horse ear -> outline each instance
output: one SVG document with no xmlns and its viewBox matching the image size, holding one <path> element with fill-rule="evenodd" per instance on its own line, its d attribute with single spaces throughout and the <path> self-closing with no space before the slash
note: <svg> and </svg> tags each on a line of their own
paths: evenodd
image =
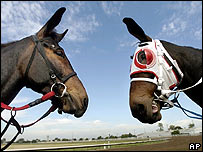
<svg viewBox="0 0 203 152">
<path fill-rule="evenodd" d="M 60 42 L 68 31 L 68 29 L 67 29 L 61 34 L 56 33 L 56 42 Z"/>
<path fill-rule="evenodd" d="M 123 21 L 126 25 L 129 32 L 131 34 L 142 42 L 152 41 L 152 39 L 144 33 L 143 29 L 131 18 L 124 18 Z"/>
<path fill-rule="evenodd" d="M 63 8 L 58 9 L 55 13 L 47 22 L 37 33 L 38 38 L 40 39 L 50 34 L 55 27 L 60 23 L 62 16 L 66 9 L 65 7 L 61 7 Z"/>
</svg>

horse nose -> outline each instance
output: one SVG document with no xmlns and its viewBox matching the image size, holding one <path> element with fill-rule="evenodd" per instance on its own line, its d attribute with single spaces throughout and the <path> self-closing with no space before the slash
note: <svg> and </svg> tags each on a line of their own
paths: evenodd
<svg viewBox="0 0 203 152">
<path fill-rule="evenodd" d="M 145 112 L 145 108 L 143 104 L 139 104 L 136 106 L 137 112 L 138 114 L 142 116 L 142 114 L 143 116 Z"/>
<path fill-rule="evenodd" d="M 74 114 L 76 111 L 76 109 L 70 109 L 68 113 L 70 114 Z"/>
<path fill-rule="evenodd" d="M 134 109 L 133 111 L 132 109 L 132 113 L 134 117 L 138 117 L 146 115 L 145 114 L 145 109 L 143 104 L 135 104 Z"/>
<path fill-rule="evenodd" d="M 88 98 L 86 97 L 84 98 L 83 99 L 83 106 L 81 110 L 80 108 L 77 112 L 76 110 L 76 113 L 73 115 L 78 118 L 82 116 L 85 112 L 87 110 L 88 104 Z"/>
</svg>

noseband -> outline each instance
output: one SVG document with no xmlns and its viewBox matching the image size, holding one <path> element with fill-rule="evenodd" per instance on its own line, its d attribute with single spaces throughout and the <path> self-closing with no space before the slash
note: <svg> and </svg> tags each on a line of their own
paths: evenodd
<svg viewBox="0 0 203 152">
<path fill-rule="evenodd" d="M 41 45 L 45 43 L 49 46 L 50 45 L 46 43 L 45 40 L 49 39 L 49 37 L 45 38 L 39 40 L 36 35 L 32 35 L 32 38 L 35 44 L 35 45 L 34 49 L 27 66 L 25 73 L 25 77 L 27 78 L 29 70 L 31 66 L 35 56 L 37 49 L 39 53 L 40 53 L 44 60 L 49 70 L 50 79 L 53 81 L 53 85 L 51 87 L 51 91 L 55 91 L 52 89 L 57 89 L 59 86 L 64 88 L 62 94 L 55 95 L 55 97 L 63 97 L 66 92 L 67 92 L 66 89 L 67 88 L 65 84 L 64 83 L 70 79 L 72 77 L 76 75 L 77 75 L 76 72 L 73 71 L 73 72 L 63 77 L 62 76 L 62 75 L 53 65 L 49 60 L 46 55 L 45 52 L 44 47 Z M 60 81 L 61 82 L 57 82 L 56 79 L 57 77 Z"/>
</svg>

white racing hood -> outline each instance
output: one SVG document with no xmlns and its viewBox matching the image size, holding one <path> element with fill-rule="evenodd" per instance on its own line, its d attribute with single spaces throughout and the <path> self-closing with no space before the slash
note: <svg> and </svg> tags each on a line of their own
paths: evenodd
<svg viewBox="0 0 203 152">
<path fill-rule="evenodd" d="M 152 40 L 152 42 L 144 42 L 139 44 L 134 54 L 130 72 L 131 78 L 134 74 L 144 72 L 152 73 L 155 76 L 154 79 L 148 78 L 132 78 L 131 81 L 147 81 L 155 84 L 158 86 L 157 90 L 167 90 L 172 89 L 179 84 L 181 80 L 178 79 L 178 74 L 182 80 L 183 74 L 178 66 L 177 62 L 171 58 L 171 57 L 165 49 L 159 40 Z"/>
</svg>

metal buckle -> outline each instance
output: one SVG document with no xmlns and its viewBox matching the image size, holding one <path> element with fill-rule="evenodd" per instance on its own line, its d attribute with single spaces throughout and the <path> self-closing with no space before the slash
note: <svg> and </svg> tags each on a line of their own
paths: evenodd
<svg viewBox="0 0 203 152">
<path fill-rule="evenodd" d="M 9 112 L 11 112 L 11 116 L 14 117 L 16 116 L 16 111 L 13 109 L 16 107 L 12 107 L 11 111 Z M 13 114 L 13 112 L 14 112 L 14 113 Z"/>
<path fill-rule="evenodd" d="M 61 98 L 65 95 L 66 91 L 67 88 L 65 84 L 60 82 L 58 82 L 54 83 L 51 87 L 51 91 L 54 91 L 55 92 L 55 97 L 60 97 Z M 58 92 L 57 92 L 52 89 L 55 87 L 59 88 L 58 87 L 57 85 L 62 85 L 64 87 L 63 91 L 61 95 L 57 95 Z"/>
<path fill-rule="evenodd" d="M 51 76 L 51 79 L 56 79 L 56 75 L 55 74 L 51 74 L 50 78 Z"/>
<path fill-rule="evenodd" d="M 162 110 L 164 110 L 174 107 L 174 103 L 172 101 L 168 100 L 168 98 L 161 94 L 159 97 L 155 92 L 154 94 L 156 98 L 157 99 L 153 99 L 156 101 L 156 100 L 160 102 L 163 102 L 163 105 Z"/>
</svg>

